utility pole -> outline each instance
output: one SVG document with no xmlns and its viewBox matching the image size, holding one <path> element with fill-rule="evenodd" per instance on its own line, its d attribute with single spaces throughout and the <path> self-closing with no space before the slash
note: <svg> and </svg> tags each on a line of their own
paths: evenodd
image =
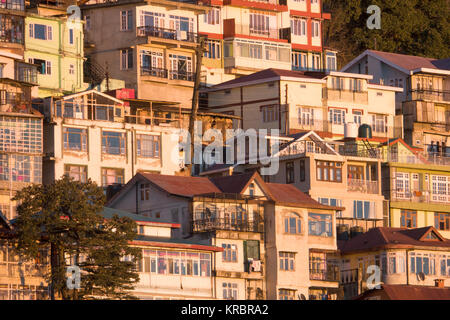
<svg viewBox="0 0 450 320">
<path fill-rule="evenodd" d="M 190 163 L 186 167 L 190 176 L 192 174 L 192 170 L 194 159 L 194 137 L 195 139 L 194 132 L 195 122 L 197 117 L 198 107 L 198 100 L 201 71 L 202 61 L 203 55 L 206 50 L 205 48 L 206 36 L 199 36 L 199 41 L 198 45 L 195 49 L 196 59 L 196 64 L 195 79 L 193 91 L 192 103 L 192 107 L 190 115 L 189 126 L 188 130 L 190 135 Z"/>
</svg>

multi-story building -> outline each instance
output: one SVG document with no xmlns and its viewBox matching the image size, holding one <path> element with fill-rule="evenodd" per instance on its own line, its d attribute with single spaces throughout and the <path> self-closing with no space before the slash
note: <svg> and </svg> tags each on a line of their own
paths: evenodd
<svg viewBox="0 0 450 320">
<path fill-rule="evenodd" d="M 277 69 L 267 69 L 262 71 L 214 86 L 204 91 L 208 96 L 208 106 L 212 111 L 238 115 L 242 118 L 242 128 L 277 129 L 283 134 L 314 130 L 322 136 L 333 138 L 352 137 L 357 137 L 359 126 L 365 124 L 370 125 L 373 137 L 386 139 L 401 135 L 401 125 L 395 115 L 395 94 L 402 89 L 368 83 L 372 76 L 335 72 L 322 73 L 312 72 L 289 71 Z"/>
<path fill-rule="evenodd" d="M 174 107 L 163 103 L 148 101 L 141 101 L 135 105 L 126 104 L 121 100 L 92 89 L 78 93 L 57 98 L 53 97 L 45 98 L 43 104 L 35 106 L 45 115 L 44 132 L 44 183 L 50 183 L 67 173 L 76 180 L 85 181 L 90 178 L 98 184 L 105 187 L 112 184 L 123 184 L 130 179 L 139 171 L 149 171 L 167 174 L 173 174 L 181 169 L 177 158 L 172 159 L 174 149 L 178 153 L 178 130 L 180 126 L 179 107 L 175 106 L 175 111 L 168 112 L 172 117 L 156 114 L 165 108 Z"/>
<path fill-rule="evenodd" d="M 10 199 L 14 196 L 16 191 L 32 183 L 41 183 L 42 176 L 43 118 L 41 114 L 31 108 L 31 102 L 36 73 L 35 67 L 22 61 L 21 56 L 7 52 L 0 52 L 0 171 L 0 209 L 7 218 L 11 219 L 15 217 L 15 205 Z"/>
<path fill-rule="evenodd" d="M 433 226 L 409 229 L 405 228 L 390 228 L 384 227 L 372 229 L 365 233 L 344 242 L 338 243 L 340 255 L 336 258 L 339 262 L 341 275 L 341 284 L 344 291 L 344 299 L 350 299 L 362 293 L 368 289 L 368 284 L 379 285 L 434 286 L 436 280 L 443 282 L 446 287 L 450 287 L 450 241 L 442 236 Z M 381 279 L 376 279 L 373 266 L 377 266 L 380 270 Z"/>
<path fill-rule="evenodd" d="M 312 298 L 332 291 L 337 288 L 337 281 L 333 276 L 334 268 L 328 269 L 325 260 L 328 252 L 336 251 L 335 212 L 338 208 L 320 204 L 292 186 L 266 183 L 262 179 L 258 173 L 251 173 L 213 178 L 199 177 L 173 176 L 139 173 L 118 193 L 108 202 L 108 206 L 150 217 L 162 222 L 178 223 L 182 227 L 174 233 L 174 238 L 194 239 L 206 245 L 211 245 L 223 248 L 222 252 L 216 253 L 214 258 L 215 282 L 218 299 L 298 299 L 302 294 Z M 289 282 L 293 277 L 297 279 L 295 283 Z M 270 219 L 270 225 L 265 224 L 266 219 Z"/>
<path fill-rule="evenodd" d="M 367 50 L 344 67 L 341 71 L 372 75 L 374 82 L 386 85 L 404 88 L 396 97 L 397 113 L 403 116 L 405 142 L 411 146 L 423 148 L 428 154 L 450 155 L 449 143 L 450 119 L 450 108 L 449 104 L 450 98 L 450 66 L 449 59 L 438 60 L 430 58 Z"/>
<path fill-rule="evenodd" d="M 66 5 L 61 2 L 54 2 L 51 6 L 36 3 L 27 12 L 24 31 L 26 46 L 24 55 L 25 61 L 33 64 L 38 65 L 38 71 L 39 97 L 41 98 L 78 92 L 86 88 L 83 78 L 84 45 L 83 36 L 83 22 L 79 19 L 68 17 L 66 14 Z"/>
<path fill-rule="evenodd" d="M 152 99 L 158 101 L 175 101 L 181 103 L 182 107 L 191 107 L 196 67 L 196 50 L 199 46 L 199 39 L 197 18 L 199 14 L 209 11 L 207 7 L 187 2 L 163 0 L 159 1 L 128 1 L 124 0 L 112 2 L 99 0 L 91 0 L 82 6 L 83 15 L 85 23 L 86 54 L 89 60 L 96 64 L 108 69 L 109 75 L 113 78 L 125 80 L 126 87 L 136 90 L 137 98 L 144 99 Z"/>
</svg>

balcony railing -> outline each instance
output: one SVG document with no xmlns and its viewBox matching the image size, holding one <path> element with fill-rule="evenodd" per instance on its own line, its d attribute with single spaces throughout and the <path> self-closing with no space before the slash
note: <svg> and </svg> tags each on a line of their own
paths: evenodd
<svg viewBox="0 0 450 320">
<path fill-rule="evenodd" d="M 428 191 L 418 191 L 420 190 L 412 191 L 401 191 L 403 190 L 395 191 L 395 190 L 391 192 L 391 201 L 404 201 L 418 203 L 441 203 L 450 204 L 450 194 L 435 194 Z"/>
<path fill-rule="evenodd" d="M 168 70 L 166 69 L 155 68 L 141 67 L 141 76 L 151 76 L 161 78 L 168 78 Z"/>
<path fill-rule="evenodd" d="M 341 270 L 340 273 L 340 283 L 342 284 L 346 284 L 358 282 L 359 278 L 359 270 L 357 269 L 350 269 L 346 270 Z"/>
<path fill-rule="evenodd" d="M 323 88 L 323 96 L 324 98 L 332 101 L 349 102 L 353 102 L 363 104 L 367 104 L 368 102 L 368 92 L 364 91 L 358 91 L 338 89 L 328 88 Z"/>
<path fill-rule="evenodd" d="M 195 33 L 186 31 L 170 29 L 163 28 L 151 26 L 142 26 L 137 28 L 137 36 L 143 36 L 156 37 L 164 39 L 175 40 L 189 42 L 198 42 L 198 35 Z"/>
<path fill-rule="evenodd" d="M 218 230 L 236 231 L 243 232 L 255 232 L 260 233 L 264 232 L 264 228 L 263 224 L 259 221 L 252 221 L 248 220 L 246 221 L 242 221 L 220 218 L 215 218 L 215 219 L 193 220 L 193 232 L 206 232 Z"/>
<path fill-rule="evenodd" d="M 340 274 L 338 268 L 336 267 L 337 268 L 332 268 L 328 270 L 324 270 L 310 269 L 310 280 L 329 281 L 338 282 L 340 279 Z"/>
<path fill-rule="evenodd" d="M 450 101 L 450 91 L 446 90 L 421 89 L 416 89 L 414 90 L 410 90 L 409 92 L 411 96 L 411 100 L 424 100 L 443 101 Z"/>
<path fill-rule="evenodd" d="M 177 80 L 194 81 L 195 79 L 195 73 L 191 72 L 187 72 L 174 70 L 170 70 L 169 73 L 169 79 L 173 80 Z"/>
<path fill-rule="evenodd" d="M 24 11 L 25 7 L 24 4 L 24 0 L 2 0 L 0 3 L 0 9 L 6 9 L 11 10 Z"/>
<path fill-rule="evenodd" d="M 379 189 L 378 186 L 379 186 L 378 181 L 372 181 L 357 179 L 348 179 L 348 191 L 359 192 L 374 194 L 377 194 Z"/>
</svg>

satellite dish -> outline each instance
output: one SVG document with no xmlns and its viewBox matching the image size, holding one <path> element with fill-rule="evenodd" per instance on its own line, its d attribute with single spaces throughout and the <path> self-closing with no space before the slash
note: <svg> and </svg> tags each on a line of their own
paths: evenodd
<svg viewBox="0 0 450 320">
<path fill-rule="evenodd" d="M 299 296 L 298 294 L 299 300 L 306 300 L 306 298 L 304 294 L 300 294 Z"/>
<path fill-rule="evenodd" d="M 418 273 L 417 276 L 418 280 L 423 281 L 425 280 L 425 274 L 422 272 Z"/>
</svg>

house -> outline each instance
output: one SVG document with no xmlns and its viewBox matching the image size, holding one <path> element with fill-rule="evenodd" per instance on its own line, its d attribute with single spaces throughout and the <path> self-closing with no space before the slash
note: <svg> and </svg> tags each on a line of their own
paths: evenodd
<svg viewBox="0 0 450 320">
<path fill-rule="evenodd" d="M 446 287 L 450 286 L 450 240 L 443 237 L 438 230 L 431 226 L 419 228 L 404 228 L 384 227 L 374 228 L 347 241 L 338 241 L 339 254 L 336 258 L 340 261 L 339 265 L 341 272 L 341 284 L 343 288 L 345 298 L 350 299 L 364 293 L 368 288 L 368 284 L 377 285 L 382 285 L 424 286 L 433 286 L 437 280 L 443 281 Z M 368 266 L 377 266 L 380 270 L 381 279 L 373 278 L 374 271 L 369 270 Z"/>
<path fill-rule="evenodd" d="M 37 81 L 39 85 L 38 97 L 43 98 L 51 96 L 60 96 L 84 90 L 88 85 L 84 83 L 83 68 L 84 57 L 83 22 L 78 19 L 71 18 L 66 14 L 67 4 L 60 2 L 52 2 L 50 6 L 36 2 L 32 2 L 25 18 L 24 33 L 26 45 L 23 59 L 32 64 L 38 65 L 38 70 Z"/>
<path fill-rule="evenodd" d="M 404 135 L 405 142 L 409 145 L 422 148 L 431 154 L 448 156 L 449 152 L 448 143 L 450 115 L 449 107 L 450 95 L 450 58 L 439 60 L 430 58 L 369 50 L 367 50 L 343 67 L 341 71 L 364 74 L 373 76 L 373 82 L 388 86 L 402 87 L 402 91 L 397 95 L 396 102 L 397 115 L 403 115 Z"/>
<path fill-rule="evenodd" d="M 298 299 L 300 295 L 315 296 L 322 292 L 337 288 L 337 283 L 326 271 L 326 254 L 336 250 L 335 211 L 341 208 L 322 205 L 293 187 L 267 183 L 255 172 L 214 178 L 161 175 L 139 173 L 118 193 L 108 202 L 107 206 L 147 216 L 162 222 L 180 223 L 181 227 L 173 236 L 180 239 L 194 239 L 206 245 L 213 245 L 223 248 L 223 252 L 215 254 L 217 299 Z M 276 233 L 289 233 L 284 224 L 290 213 L 299 217 L 292 226 L 299 233 L 278 241 Z M 281 264 L 280 253 L 289 253 L 286 257 L 287 261 L 295 256 L 295 272 L 291 269 L 287 269 L 294 261 Z M 319 275 L 309 277 L 310 257 L 316 259 L 313 270 Z M 288 280 L 297 272 L 296 282 L 287 284 Z M 277 191 L 285 187 L 286 193 Z M 293 240 L 299 240 L 295 246 Z M 282 290 L 289 290 L 288 294 Z"/>
<path fill-rule="evenodd" d="M 60 97 L 51 97 L 44 99 L 43 103 L 34 105 L 45 115 L 44 130 L 44 184 L 50 183 L 66 173 L 78 181 L 85 181 L 89 178 L 98 184 L 104 187 L 115 184 L 123 184 L 130 179 L 139 171 L 151 171 L 166 174 L 173 174 L 181 169 L 178 157 L 172 158 L 172 150 L 178 151 L 178 131 L 180 127 L 180 112 L 179 105 L 148 101 L 142 101 L 131 104 L 92 89 L 85 91 Z M 160 116 L 159 111 L 165 114 Z"/>
<path fill-rule="evenodd" d="M 166 0 L 138 1 L 131 3 L 127 1 L 92 1 L 85 2 L 81 7 L 85 24 L 86 55 L 90 66 L 97 69 L 107 70 L 110 77 L 124 80 L 127 88 L 135 89 L 137 99 L 150 99 L 158 101 L 172 101 L 180 103 L 183 108 L 191 108 L 196 67 L 196 50 L 201 42 L 198 33 L 197 16 L 208 11 L 208 7 L 184 1 L 170 1 Z"/>
<path fill-rule="evenodd" d="M 268 69 L 216 85 L 202 91 L 208 96 L 208 108 L 212 111 L 238 115 L 242 118 L 242 129 L 246 130 L 250 128 L 267 129 L 278 129 L 280 133 L 285 135 L 300 132 L 313 130 L 325 137 L 333 138 L 358 137 L 358 130 L 361 125 L 366 124 L 370 126 L 373 137 L 385 138 L 401 137 L 401 125 L 395 115 L 395 94 L 402 89 L 387 86 L 375 85 L 370 83 L 372 76 L 330 71 L 326 73 L 301 71 L 291 71 L 279 69 Z"/>
</svg>

